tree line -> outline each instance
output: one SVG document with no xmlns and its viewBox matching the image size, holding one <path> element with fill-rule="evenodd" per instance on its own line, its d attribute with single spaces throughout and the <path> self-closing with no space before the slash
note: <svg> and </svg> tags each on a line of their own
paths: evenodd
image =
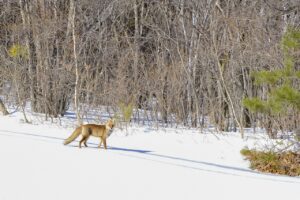
<svg viewBox="0 0 300 200">
<path fill-rule="evenodd" d="M 298 0 L 163 0 L 5 0 L 1 0 L 0 7 L 0 95 L 4 102 L 12 102 L 23 109 L 29 101 L 33 112 L 45 113 L 49 117 L 62 117 L 70 105 L 74 106 L 79 124 L 82 117 L 80 114 L 90 107 L 109 106 L 113 112 L 127 108 L 134 109 L 134 120 L 139 123 L 146 119 L 171 125 L 181 125 L 204 128 L 211 124 L 221 131 L 230 131 L 247 127 L 264 127 L 273 132 L 278 130 L 289 131 L 299 127 L 300 112 L 289 105 L 285 114 L 271 114 L 252 112 L 251 107 L 243 105 L 244 99 L 255 97 L 266 101 L 272 88 L 263 84 L 257 84 L 253 72 L 279 70 L 285 67 L 286 55 L 282 47 L 282 39 L 291 27 L 299 30 L 300 18 L 300 5 Z M 293 49 L 293 68 L 298 71 L 300 67 L 298 47 Z M 292 80 L 291 86 L 299 91 L 299 77 Z"/>
</svg>

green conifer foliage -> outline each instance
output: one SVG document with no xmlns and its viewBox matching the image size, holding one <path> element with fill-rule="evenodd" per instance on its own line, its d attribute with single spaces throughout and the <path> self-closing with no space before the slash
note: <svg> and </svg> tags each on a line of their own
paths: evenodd
<svg viewBox="0 0 300 200">
<path fill-rule="evenodd" d="M 252 98 L 247 98 L 243 100 L 243 104 L 251 111 L 255 113 L 261 113 L 267 115 L 286 114 L 287 108 L 291 108 L 296 109 L 300 111 L 300 96 L 299 87 L 300 75 L 300 71 L 295 68 L 296 61 L 299 61 L 300 41 L 300 28 L 289 28 L 282 38 L 281 43 L 284 58 L 283 62 L 284 66 L 283 69 L 268 71 L 265 70 L 253 72 L 252 74 L 255 80 L 255 84 L 259 85 L 263 85 L 268 87 L 270 92 L 268 93 L 266 101 L 258 97 Z"/>
</svg>

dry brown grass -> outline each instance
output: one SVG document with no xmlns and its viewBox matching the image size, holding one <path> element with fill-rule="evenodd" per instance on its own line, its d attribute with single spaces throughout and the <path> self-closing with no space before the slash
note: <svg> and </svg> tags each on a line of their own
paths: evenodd
<svg viewBox="0 0 300 200">
<path fill-rule="evenodd" d="M 242 151 L 241 149 L 241 154 L 245 156 L 248 161 L 249 159 L 250 163 L 250 167 L 259 171 L 264 172 L 278 174 L 293 176 L 300 176 L 300 154 L 295 153 L 290 151 L 281 153 L 277 153 L 269 151 L 270 152 L 264 152 L 253 150 L 243 149 Z"/>
</svg>

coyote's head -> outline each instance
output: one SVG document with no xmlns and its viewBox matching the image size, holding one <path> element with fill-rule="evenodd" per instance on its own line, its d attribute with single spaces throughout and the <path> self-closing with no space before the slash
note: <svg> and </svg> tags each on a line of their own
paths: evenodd
<svg viewBox="0 0 300 200">
<path fill-rule="evenodd" d="M 106 127 L 109 129 L 113 129 L 115 125 L 115 119 L 109 119 L 106 124 Z"/>
</svg>

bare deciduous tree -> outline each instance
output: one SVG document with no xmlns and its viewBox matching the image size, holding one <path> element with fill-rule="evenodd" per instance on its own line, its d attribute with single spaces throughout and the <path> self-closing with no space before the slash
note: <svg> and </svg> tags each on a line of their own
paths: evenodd
<svg viewBox="0 0 300 200">
<path fill-rule="evenodd" d="M 75 1 L 53 0 L 49 1 L 37 0 L 30 1 L 20 0 L 16 2 L 5 1 L 0 3 L 0 24 L 2 28 L 0 32 L 1 57 L 0 61 L 1 73 L 11 74 L 13 78 L 17 74 L 24 74 L 23 79 L 6 79 L 5 83 L 13 88 L 10 93 L 19 102 L 31 101 L 32 111 L 46 113 L 46 116 L 57 117 L 64 114 L 70 105 L 75 107 L 78 119 L 84 117 L 85 109 L 107 106 L 117 113 L 120 104 L 131 105 L 135 108 L 132 120 L 139 122 L 145 118 L 158 124 L 176 125 L 181 124 L 188 126 L 205 128 L 212 123 L 219 131 L 229 131 L 257 125 L 265 124 L 274 129 L 290 130 L 298 126 L 296 122 L 299 118 L 299 112 L 293 111 L 289 117 L 266 118 L 259 115 L 252 114 L 241 105 L 243 98 L 257 96 L 267 99 L 268 87 L 255 85 L 251 74 L 255 70 L 282 68 L 283 58 L 279 43 L 288 26 L 300 26 L 300 9 L 298 0 L 271 1 L 247 0 L 236 1 L 214 0 L 168 0 L 160 1 L 138 0 L 122 0 L 118 1 L 102 0 L 83 0 Z M 11 57 L 8 52 L 14 44 L 28 49 L 26 58 Z M 294 83 L 299 87 L 299 82 Z"/>
</svg>

